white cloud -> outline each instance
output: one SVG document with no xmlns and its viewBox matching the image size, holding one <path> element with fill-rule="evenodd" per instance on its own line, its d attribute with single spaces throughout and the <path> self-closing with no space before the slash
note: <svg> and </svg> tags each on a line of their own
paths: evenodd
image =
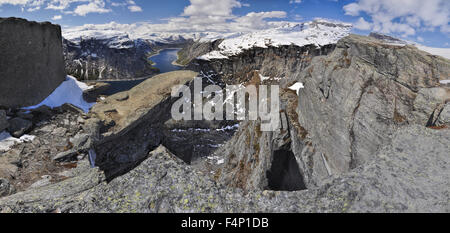
<svg viewBox="0 0 450 233">
<path fill-rule="evenodd" d="M 62 15 L 57 15 L 53 16 L 52 20 L 61 20 L 62 19 Z"/>
<path fill-rule="evenodd" d="M 449 23 L 450 17 L 450 1 L 446 0 L 428 0 L 425 2 L 422 0 L 358 0 L 355 2 L 344 6 L 345 14 L 353 16 L 358 16 L 362 13 L 366 14 L 371 18 L 371 22 L 365 22 L 365 20 L 360 18 L 357 23 L 362 28 L 369 28 L 370 23 L 372 30 L 387 33 L 401 34 L 403 36 L 408 36 L 415 35 L 417 31 L 422 31 L 439 29 L 442 33 L 450 33 L 450 27 Z"/>
<path fill-rule="evenodd" d="M 0 6 L 6 4 L 22 6 L 22 11 L 26 10 L 30 12 L 34 11 L 39 10 L 43 7 L 49 10 L 55 10 L 60 11 L 64 13 L 69 13 L 77 15 L 84 16 L 90 13 L 104 13 L 111 12 L 111 10 L 106 8 L 105 0 L 0 0 Z M 76 3 L 80 4 L 82 5 L 77 5 L 73 11 L 67 10 Z M 132 3 L 137 6 L 134 2 Z"/>
<path fill-rule="evenodd" d="M 246 5 L 237 0 L 223 0 L 219 1 L 215 0 L 190 0 L 191 4 L 185 8 L 183 13 L 178 17 L 170 18 L 165 26 L 171 30 L 194 31 L 236 31 L 236 29 L 243 31 L 248 31 L 267 28 L 269 26 L 265 19 L 270 18 L 286 18 L 286 12 L 282 11 L 260 12 L 251 12 L 244 16 L 239 17 L 233 14 L 233 9 L 238 8 L 245 7 Z"/>
<path fill-rule="evenodd" d="M 90 13 L 106 13 L 111 12 L 111 10 L 106 8 L 105 7 L 105 2 L 102 0 L 94 0 L 87 4 L 78 5 L 73 12 L 73 14 L 83 16 Z"/>
<path fill-rule="evenodd" d="M 223 17 L 227 17 L 231 16 L 233 8 L 238 7 L 238 8 L 242 7 L 241 3 L 236 0 L 221 0 L 219 1 L 215 0 L 190 0 L 191 5 L 187 6 L 184 10 L 183 16 L 195 17 L 208 16 Z"/>
<path fill-rule="evenodd" d="M 125 7 L 125 6 L 132 12 L 141 12 L 143 11 L 141 7 L 136 4 L 135 1 L 131 0 L 127 0 L 126 2 L 113 2 L 110 4 L 114 7 Z"/>
<path fill-rule="evenodd" d="M 30 1 L 31 0 L 0 0 L 0 5 L 6 4 L 17 5 L 24 5 Z"/>
<path fill-rule="evenodd" d="M 372 24 L 366 21 L 364 18 L 360 17 L 358 21 L 354 24 L 354 26 L 356 29 L 365 30 L 371 30 L 372 28 Z"/>
<path fill-rule="evenodd" d="M 289 0 L 291 1 L 288 3 L 293 4 L 295 3 L 298 4 L 302 2 L 302 0 Z"/>
<path fill-rule="evenodd" d="M 268 23 L 264 19 L 271 18 L 285 18 L 286 16 L 286 12 L 282 11 L 272 11 L 270 12 L 257 12 L 259 13 L 253 12 L 249 13 L 246 15 L 235 19 L 235 22 L 241 27 L 249 28 L 254 29 L 264 29 L 268 27 Z"/>
<path fill-rule="evenodd" d="M 142 8 L 136 5 L 131 5 L 127 7 L 129 8 L 128 9 L 132 12 L 142 12 Z"/>
<path fill-rule="evenodd" d="M 293 16 L 294 20 L 298 21 L 303 20 L 303 17 L 301 16 L 302 15 L 296 14 Z"/>
</svg>

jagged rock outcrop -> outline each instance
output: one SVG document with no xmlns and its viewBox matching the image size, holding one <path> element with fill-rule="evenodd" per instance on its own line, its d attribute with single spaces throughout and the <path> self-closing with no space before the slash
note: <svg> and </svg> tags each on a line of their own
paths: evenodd
<svg viewBox="0 0 450 233">
<path fill-rule="evenodd" d="M 29 106 L 38 104 L 53 92 L 65 79 L 64 62 L 62 44 L 61 29 L 59 25 L 54 25 L 47 22 L 43 23 L 31 22 L 24 19 L 14 18 L 0 18 L 0 81 L 2 85 L 0 87 L 0 106 L 11 108 Z"/>
<path fill-rule="evenodd" d="M 30 190 L 0 199 L 0 212 L 159 212 L 281 212 L 450 212 L 448 189 L 450 176 L 449 170 L 448 141 L 450 130 L 434 130 L 415 125 L 400 130 L 393 135 L 392 143 L 373 156 L 373 160 L 345 175 L 335 176 L 327 181 L 319 188 L 293 192 L 255 191 L 245 194 L 238 189 L 232 189 L 221 186 L 216 186 L 214 181 L 194 168 L 187 166 L 162 146 L 151 152 L 146 160 L 130 172 L 107 183 L 104 175 L 101 171 L 82 166 L 74 170 L 73 177 L 58 183 Z"/>
<path fill-rule="evenodd" d="M 96 153 L 95 164 L 106 171 L 108 179 L 114 177 L 124 172 L 127 172 L 144 159 L 149 151 L 160 145 L 163 140 L 163 124 L 171 118 L 171 106 L 177 100 L 171 97 L 172 86 L 183 85 L 193 80 L 197 73 L 190 71 L 175 71 L 156 76 L 143 82 L 129 91 L 116 94 L 109 97 L 91 109 L 91 114 L 95 120 L 91 120 L 87 127 L 92 130 L 91 134 L 94 139 L 92 146 Z"/>
<path fill-rule="evenodd" d="M 199 56 L 206 54 L 212 51 L 217 50 L 219 45 L 219 44 L 224 40 L 221 39 L 210 42 L 205 42 L 197 41 L 189 43 L 182 49 L 178 52 L 178 58 L 177 63 L 182 65 L 186 65 Z"/>
<path fill-rule="evenodd" d="M 126 43 L 119 46 L 112 47 L 107 43 L 108 39 L 95 39 L 91 38 L 75 43 L 65 39 L 63 40 L 64 50 L 64 55 L 66 64 L 65 68 L 67 73 L 75 77 L 80 80 L 108 80 L 133 79 L 140 78 L 157 74 L 159 70 L 153 67 L 147 58 L 149 53 L 154 51 L 147 42 L 140 40 L 134 42 L 130 40 Z"/>
</svg>

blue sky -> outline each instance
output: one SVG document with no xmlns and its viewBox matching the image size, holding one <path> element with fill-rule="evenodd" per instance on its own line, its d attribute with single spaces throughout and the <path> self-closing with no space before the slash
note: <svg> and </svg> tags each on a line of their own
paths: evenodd
<svg viewBox="0 0 450 233">
<path fill-rule="evenodd" d="M 49 21 L 66 26 L 78 26 L 86 24 L 105 24 L 113 21 L 122 24 L 130 24 L 140 22 L 159 24 L 170 23 L 179 27 L 195 25 L 196 30 L 201 30 L 202 25 L 226 27 L 228 22 L 236 22 L 256 28 L 263 28 L 271 21 L 307 21 L 318 17 L 348 22 L 355 24 L 354 33 L 366 34 L 372 31 L 377 31 L 435 47 L 450 47 L 450 27 L 449 23 L 450 13 L 450 0 L 444 0 L 292 0 L 151 0 L 10 0 L 0 0 L 0 17 L 6 17 L 15 16 L 37 21 Z"/>
</svg>

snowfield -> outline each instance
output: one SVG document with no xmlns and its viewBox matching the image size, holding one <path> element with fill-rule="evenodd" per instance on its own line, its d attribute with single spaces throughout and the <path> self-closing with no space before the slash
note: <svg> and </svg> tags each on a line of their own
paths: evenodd
<svg viewBox="0 0 450 233">
<path fill-rule="evenodd" d="M 266 48 L 269 46 L 274 46 L 289 45 L 293 44 L 299 46 L 311 45 L 322 46 L 335 43 L 340 39 L 350 34 L 352 28 L 352 24 L 324 21 L 326 20 L 313 20 L 315 21 L 304 23 L 285 23 L 279 27 L 255 32 L 233 38 L 225 39 L 219 46 L 219 50 L 211 52 L 197 58 L 202 60 L 219 59 L 223 59 L 240 53 L 244 50 L 256 47 Z"/>
<path fill-rule="evenodd" d="M 34 106 L 26 107 L 23 109 L 29 110 L 37 108 L 41 106 L 45 105 L 51 108 L 59 107 L 66 103 L 71 104 L 81 109 L 85 112 L 89 112 L 90 108 L 92 108 L 95 103 L 87 103 L 83 98 L 83 91 L 93 88 L 82 82 L 77 81 L 73 76 L 67 76 L 65 81 L 57 88 L 56 88 L 54 92 L 43 101 L 39 104 Z"/>
</svg>

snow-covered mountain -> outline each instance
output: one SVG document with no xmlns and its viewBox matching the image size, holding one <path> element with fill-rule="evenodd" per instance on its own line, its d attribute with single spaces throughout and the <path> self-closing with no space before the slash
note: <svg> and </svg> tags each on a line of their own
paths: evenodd
<svg viewBox="0 0 450 233">
<path fill-rule="evenodd" d="M 405 40 L 403 40 L 386 35 L 378 33 L 370 33 L 369 37 L 370 36 L 383 41 L 389 44 L 402 46 L 411 45 L 421 50 L 429 53 L 433 55 L 436 55 L 441 56 L 445 58 L 450 59 L 450 48 L 438 48 L 430 47 L 419 44 L 418 43 Z"/>
<path fill-rule="evenodd" d="M 278 27 L 246 34 L 231 38 L 226 39 L 219 45 L 219 49 L 199 57 L 199 59 L 207 60 L 212 59 L 220 59 L 241 53 L 243 50 L 255 47 L 265 48 L 269 46 L 277 46 L 294 44 L 300 46 L 309 45 L 313 44 L 319 47 L 324 45 L 333 44 L 350 33 L 352 26 L 351 24 L 327 21 L 323 20 L 313 20 L 315 21 L 304 23 L 286 23 Z"/>
<path fill-rule="evenodd" d="M 166 46 L 179 45 L 194 42 L 200 45 L 215 41 L 214 49 L 207 45 L 205 50 L 191 51 L 190 55 L 202 60 L 219 59 L 225 59 L 254 47 L 265 48 L 273 46 L 289 45 L 293 44 L 298 46 L 313 45 L 320 47 L 335 43 L 342 38 L 350 34 L 352 29 L 352 24 L 321 19 L 303 23 L 283 22 L 272 22 L 267 29 L 243 31 L 238 32 L 230 30 L 226 31 L 194 32 L 176 31 L 158 31 L 150 24 L 121 24 L 113 23 L 97 25 L 85 25 L 77 27 L 63 29 L 63 36 L 66 40 L 66 63 L 70 65 L 66 69 L 70 75 L 83 79 L 118 79 L 125 78 L 130 79 L 136 76 L 145 76 L 154 72 L 146 60 L 146 54 L 153 52 Z M 450 59 L 450 49 L 440 48 L 433 48 L 381 34 L 373 33 L 370 35 L 391 44 L 402 45 L 413 45 L 424 51 Z M 203 46 L 195 46 L 199 48 Z"/>
<path fill-rule="evenodd" d="M 266 46 L 267 39 L 271 39 L 271 43 L 276 46 L 277 45 L 294 43 L 299 45 L 308 44 L 314 44 L 321 45 L 333 43 L 349 33 L 352 27 L 351 24 L 335 22 L 318 19 L 311 22 L 304 23 L 280 22 L 271 24 L 269 29 L 254 31 L 238 31 L 182 32 L 162 32 L 154 31 L 151 25 L 130 25 L 113 23 L 97 25 L 90 24 L 71 28 L 64 28 L 62 33 L 64 38 L 74 43 L 78 43 L 83 40 L 95 39 L 99 40 L 103 40 L 112 48 L 127 48 L 131 46 L 133 41 L 139 39 L 147 41 L 150 43 L 161 43 L 166 44 L 175 43 L 191 39 L 195 41 L 205 42 L 220 39 L 229 39 L 225 42 L 224 47 L 229 47 L 228 51 L 223 52 L 233 52 L 241 47 L 246 48 L 254 46 Z"/>
<path fill-rule="evenodd" d="M 191 32 L 187 33 L 183 32 L 156 32 L 148 25 L 140 25 L 142 26 L 119 24 L 112 22 L 114 23 L 93 25 L 91 24 L 69 28 L 64 28 L 62 32 L 63 37 L 73 43 L 78 44 L 82 41 L 94 39 L 103 41 L 108 47 L 118 49 L 126 49 L 132 47 L 136 41 L 144 41 L 151 45 L 154 44 L 171 44 L 183 42 L 187 40 L 214 40 L 222 37 L 225 34 L 214 32 Z"/>
</svg>

